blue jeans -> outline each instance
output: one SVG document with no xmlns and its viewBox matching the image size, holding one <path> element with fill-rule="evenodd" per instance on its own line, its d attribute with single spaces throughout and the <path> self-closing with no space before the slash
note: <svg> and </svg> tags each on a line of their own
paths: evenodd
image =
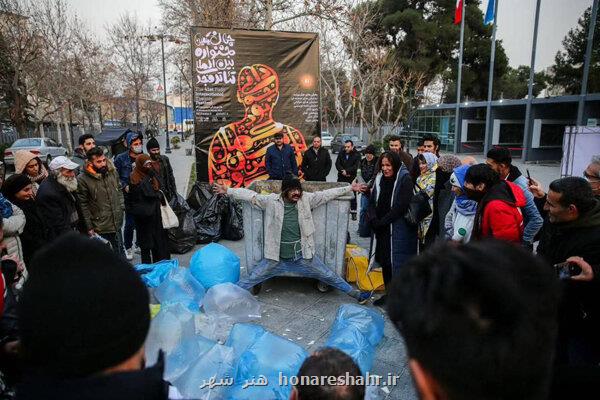
<svg viewBox="0 0 600 400">
<path fill-rule="evenodd" d="M 371 230 L 369 226 L 367 226 L 367 222 L 365 221 L 368 208 L 369 204 L 369 195 L 365 194 L 366 193 L 361 193 L 360 202 L 360 206 L 359 223 L 358 232 L 360 237 L 371 237 Z"/>
<path fill-rule="evenodd" d="M 246 276 L 238 282 L 238 286 L 248 290 L 257 285 L 271 278 L 278 276 L 298 276 L 316 279 L 343 292 L 348 294 L 353 297 L 357 297 L 360 293 L 338 275 L 317 257 L 310 259 L 300 258 L 296 260 L 283 260 L 277 261 L 266 259 L 261 260 L 252 270 L 250 274 Z"/>
<path fill-rule="evenodd" d="M 133 216 L 126 212 L 125 215 L 125 220 L 123 236 L 124 236 L 124 245 L 125 249 L 131 249 L 133 244 L 133 237 L 135 229 L 135 224 Z"/>
<path fill-rule="evenodd" d="M 110 242 L 113 252 L 122 258 L 125 258 L 125 254 L 124 252 L 122 236 L 120 231 L 115 233 L 103 233 L 105 234 L 100 233 L 99 235 Z"/>
</svg>

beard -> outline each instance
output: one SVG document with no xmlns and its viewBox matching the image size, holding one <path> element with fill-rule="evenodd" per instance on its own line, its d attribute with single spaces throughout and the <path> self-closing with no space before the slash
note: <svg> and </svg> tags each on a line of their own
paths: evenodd
<svg viewBox="0 0 600 400">
<path fill-rule="evenodd" d="M 158 161 L 160 158 L 160 154 L 150 154 L 151 159 L 155 161 Z"/>
<path fill-rule="evenodd" d="M 71 178 L 66 177 L 61 174 L 60 173 L 57 177 L 57 182 L 67 189 L 67 191 L 72 192 L 76 191 L 78 186 L 78 183 L 76 178 L 75 177 Z"/>
</svg>

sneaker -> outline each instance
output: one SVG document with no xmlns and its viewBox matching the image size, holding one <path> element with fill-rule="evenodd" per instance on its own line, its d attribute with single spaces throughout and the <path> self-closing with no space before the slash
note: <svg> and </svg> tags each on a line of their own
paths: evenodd
<svg viewBox="0 0 600 400">
<path fill-rule="evenodd" d="M 130 261 L 134 259 L 133 258 L 132 249 L 125 249 L 125 253 L 126 259 Z"/>
<path fill-rule="evenodd" d="M 361 292 L 358 297 L 357 299 L 358 303 L 362 305 L 368 302 L 371 297 L 371 292 Z"/>
<path fill-rule="evenodd" d="M 357 219 L 357 213 L 355 212 L 351 212 L 351 217 L 352 221 L 356 221 Z"/>
<path fill-rule="evenodd" d="M 386 301 L 386 295 L 383 295 L 378 299 L 373 302 L 373 305 L 376 306 L 381 307 L 385 307 Z"/>
</svg>

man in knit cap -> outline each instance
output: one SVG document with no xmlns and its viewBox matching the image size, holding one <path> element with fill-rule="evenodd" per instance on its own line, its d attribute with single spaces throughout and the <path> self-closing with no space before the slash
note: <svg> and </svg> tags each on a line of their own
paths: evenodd
<svg viewBox="0 0 600 400">
<path fill-rule="evenodd" d="M 354 183 L 341 187 L 310 193 L 304 193 L 299 178 L 288 174 L 281 182 L 281 194 L 262 195 L 244 188 L 229 188 L 223 185 L 215 184 L 215 193 L 226 194 L 236 200 L 245 201 L 265 211 L 265 230 L 269 236 L 264 245 L 264 258 L 252 270 L 250 274 L 238 282 L 239 287 L 257 292 L 262 282 L 276 276 L 285 276 L 291 273 L 318 280 L 350 295 L 362 303 L 368 301 L 370 293 L 357 291 L 315 255 L 314 226 L 312 210 L 334 199 L 366 189 L 366 184 Z"/>
<path fill-rule="evenodd" d="M 153 167 L 157 173 L 160 181 L 162 190 L 169 201 L 173 198 L 172 197 L 177 195 L 177 191 L 176 184 L 172 168 L 168 157 L 160 154 L 160 145 L 156 138 L 152 137 L 147 143 L 146 148 L 153 162 Z"/>
<path fill-rule="evenodd" d="M 115 255 L 108 247 L 97 241 L 72 233 L 59 239 L 39 253 L 32 262 L 33 273 L 25 284 L 19 306 L 22 357 L 26 372 L 21 385 L 17 389 L 17 399 L 24 400 L 34 399 L 93 400 L 99 399 L 128 400 L 167 400 L 168 386 L 162 379 L 163 367 L 162 355 L 155 366 L 145 369 L 144 346 L 150 323 L 149 298 L 147 290 L 135 270 L 123 259 Z"/>
</svg>

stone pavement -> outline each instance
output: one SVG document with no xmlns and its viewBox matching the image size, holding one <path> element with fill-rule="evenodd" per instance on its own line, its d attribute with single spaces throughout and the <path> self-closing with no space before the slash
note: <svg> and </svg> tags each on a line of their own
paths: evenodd
<svg viewBox="0 0 600 400">
<path fill-rule="evenodd" d="M 262 317 L 259 323 L 272 332 L 285 337 L 303 346 L 311 353 L 325 342 L 338 308 L 342 304 L 356 301 L 346 295 L 335 290 L 325 293 L 318 292 L 314 281 L 308 279 L 292 278 L 275 278 L 263 284 L 262 291 L 256 296 L 262 307 Z M 401 337 L 386 317 L 384 337 L 377 350 L 373 368 L 371 373 L 381 375 L 385 378 L 390 374 L 399 376 L 396 386 L 381 386 L 383 398 L 408 400 L 417 399 L 407 365 L 406 351 Z M 191 146 L 189 140 L 178 150 L 174 150 L 170 157 L 179 190 L 183 194 L 189 179 L 190 169 L 195 157 L 185 155 L 185 148 Z M 526 165 L 530 170 L 532 177 L 539 178 L 546 187 L 551 180 L 559 176 L 559 165 L 539 165 Z M 245 273 L 244 240 L 235 242 L 223 240 L 219 242 L 237 254 L 241 260 L 242 275 Z M 351 220 L 350 227 L 351 241 L 367 248 L 370 240 L 356 237 L 357 222 Z M 194 251 L 203 246 L 198 244 L 193 251 L 182 255 L 174 255 L 183 266 L 187 266 Z M 334 166 L 328 177 L 328 181 L 335 181 L 337 176 Z M 139 263 L 139 254 L 133 261 Z M 515 162 L 524 171 L 522 164 Z M 331 155 L 334 162 L 337 155 Z"/>
</svg>

